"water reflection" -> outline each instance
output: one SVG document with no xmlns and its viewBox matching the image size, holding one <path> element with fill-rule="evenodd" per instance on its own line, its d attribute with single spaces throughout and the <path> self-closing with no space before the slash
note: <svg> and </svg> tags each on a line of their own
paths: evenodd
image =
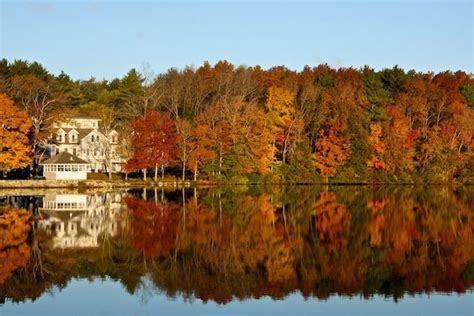
<svg viewBox="0 0 474 316">
<path fill-rule="evenodd" d="M 39 215 L 38 219 L 35 223 L 38 229 L 44 231 L 52 238 L 53 248 L 75 248 L 98 247 L 99 235 L 104 235 L 112 237 L 116 235 L 117 231 L 117 225 L 116 214 L 121 210 L 121 194 L 117 193 L 102 194 L 104 195 L 66 194 L 52 194 L 44 196 L 42 200 L 42 205 L 39 209 Z"/>
<path fill-rule="evenodd" d="M 169 297 L 181 296 L 191 300 L 195 298 L 225 304 L 235 299 L 259 298 L 263 296 L 282 298 L 296 291 L 307 297 L 327 298 L 334 294 L 369 297 L 378 294 L 400 300 L 408 293 L 464 293 L 474 286 L 474 199 L 473 188 L 463 187 L 453 190 L 443 187 L 429 188 L 395 187 L 301 187 L 241 187 L 174 191 L 154 190 L 92 194 L 45 195 L 31 225 L 22 230 L 4 219 L 17 213 L 10 210 L 2 213 L 0 231 L 0 255 L 8 265 L 3 264 L 0 279 L 0 296 L 1 300 L 23 301 L 28 298 L 36 298 L 52 287 L 62 288 L 73 278 L 109 277 L 122 283 L 130 294 L 143 293 L 143 289 L 151 287 L 146 280 Z M 23 253 L 21 261 L 8 253 Z M 11 236 L 23 236 L 13 243 Z M 26 223 L 30 215 L 24 211 Z"/>
</svg>

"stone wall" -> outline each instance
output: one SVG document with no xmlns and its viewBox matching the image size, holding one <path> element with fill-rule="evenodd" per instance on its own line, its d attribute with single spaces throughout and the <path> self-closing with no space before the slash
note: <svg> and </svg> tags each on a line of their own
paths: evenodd
<svg viewBox="0 0 474 316">
<path fill-rule="evenodd" d="M 169 187 L 191 187 L 191 181 L 179 182 L 152 182 L 132 181 L 128 182 L 120 180 L 0 180 L 0 189 L 23 188 L 100 188 L 108 189 L 119 188 L 125 188 L 149 186 L 156 186 L 160 187 L 164 186 Z"/>
<path fill-rule="evenodd" d="M 131 186 L 129 183 L 121 181 L 120 182 L 97 180 L 0 180 L 0 188 L 54 188 L 77 187 L 89 187 L 106 188 L 123 187 L 127 187 Z"/>
</svg>

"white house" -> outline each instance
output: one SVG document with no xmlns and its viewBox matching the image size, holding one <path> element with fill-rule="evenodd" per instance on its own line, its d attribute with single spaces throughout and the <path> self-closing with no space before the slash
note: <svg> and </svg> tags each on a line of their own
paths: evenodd
<svg viewBox="0 0 474 316">
<path fill-rule="evenodd" d="M 87 174 L 90 170 L 91 167 L 89 163 L 65 151 L 58 154 L 45 161 L 40 164 L 43 168 L 43 175 L 46 179 L 51 180 L 87 180 Z"/>
<path fill-rule="evenodd" d="M 91 171 L 101 171 L 105 172 L 109 170 L 113 172 L 120 172 L 122 164 L 126 161 L 120 155 L 119 133 L 116 130 L 112 129 L 105 134 L 104 130 L 100 125 L 100 119 L 76 117 L 64 121 L 53 124 L 56 137 L 56 142 L 51 147 L 51 156 L 64 152 L 72 154 L 88 162 L 91 166 Z"/>
</svg>

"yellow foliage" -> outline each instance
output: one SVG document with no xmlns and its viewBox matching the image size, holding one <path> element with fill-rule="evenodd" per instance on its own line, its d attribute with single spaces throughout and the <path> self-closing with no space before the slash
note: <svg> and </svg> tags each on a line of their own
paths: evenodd
<svg viewBox="0 0 474 316">
<path fill-rule="evenodd" d="M 266 107 L 269 114 L 269 118 L 272 125 L 278 129 L 286 129 L 291 122 L 296 111 L 294 104 L 295 97 L 294 93 L 286 89 L 282 88 L 274 87 L 270 87 L 268 91 L 268 96 L 266 104 Z"/>
</svg>

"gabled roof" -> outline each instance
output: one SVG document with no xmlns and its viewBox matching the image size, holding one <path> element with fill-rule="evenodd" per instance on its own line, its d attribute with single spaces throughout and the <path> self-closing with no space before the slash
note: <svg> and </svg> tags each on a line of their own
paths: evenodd
<svg viewBox="0 0 474 316">
<path fill-rule="evenodd" d="M 43 162 L 41 165 L 54 164 L 89 164 L 89 163 L 81 159 L 76 156 L 66 152 L 61 152 L 63 153 L 58 154 Z"/>
<path fill-rule="evenodd" d="M 78 128 L 66 128 L 60 127 L 56 129 L 59 130 L 57 131 L 62 130 L 67 134 L 69 134 L 69 132 L 73 130 L 78 133 L 78 139 L 81 140 L 83 139 L 92 132 L 95 131 L 98 133 L 100 133 L 101 132 L 96 129 L 92 129 Z M 69 140 L 67 137 L 64 142 L 59 144 L 77 144 L 77 142 L 69 142 Z"/>
<path fill-rule="evenodd" d="M 82 139 L 88 135 L 92 132 L 95 131 L 99 132 L 98 130 L 94 129 L 88 129 L 78 128 L 76 129 L 79 133 L 79 139 Z"/>
</svg>

